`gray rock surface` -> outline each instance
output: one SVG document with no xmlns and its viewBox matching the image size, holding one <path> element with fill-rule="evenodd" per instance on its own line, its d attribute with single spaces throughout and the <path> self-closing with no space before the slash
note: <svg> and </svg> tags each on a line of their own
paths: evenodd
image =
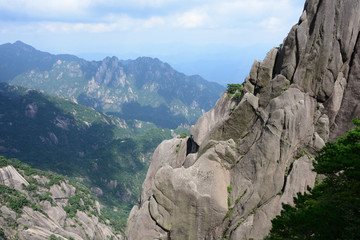
<svg viewBox="0 0 360 240">
<path fill-rule="evenodd" d="M 225 92 L 214 108 L 202 116 L 191 130 L 194 141 L 200 146 L 198 152 L 186 155 L 186 147 L 181 147 L 175 154 L 169 143 L 175 144 L 178 140 L 174 139 L 160 145 L 153 157 L 149 172 L 144 184 L 142 199 L 146 201 L 135 207 L 129 219 L 126 239 L 263 239 L 268 233 L 271 227 L 271 220 L 280 213 L 283 203 L 293 203 L 293 198 L 297 192 L 305 192 L 308 186 L 313 187 L 317 176 L 312 170 L 312 162 L 318 151 L 328 141 L 334 140 L 352 127 L 352 119 L 360 116 L 360 37 L 360 2 L 349 0 L 336 0 L 332 1 L 308 0 L 298 23 L 292 29 L 280 48 L 271 50 L 262 62 L 255 61 L 245 82 L 241 101 L 235 101 Z M 154 232 L 162 234 L 155 237 Z"/>
<path fill-rule="evenodd" d="M 127 224 L 126 235 L 130 239 L 136 240 L 147 239 L 167 239 L 168 233 L 157 224 L 153 219 L 150 214 L 149 209 L 150 200 L 147 200 L 142 204 L 140 209 L 136 206 L 134 206 L 129 216 Z"/>
<path fill-rule="evenodd" d="M 0 184 L 4 185 L 17 189 L 22 189 L 22 185 L 26 185 L 25 186 L 29 185 L 29 184 L 16 170 L 13 166 L 5 166 L 7 167 L 0 168 Z"/>
<path fill-rule="evenodd" d="M 156 149 L 152 157 L 151 165 L 150 165 L 144 182 L 142 187 L 141 202 L 146 201 L 152 194 L 152 188 L 154 180 L 154 177 L 157 171 L 162 167 L 168 165 L 174 168 L 181 167 L 185 161 L 186 155 L 186 145 L 188 138 L 174 138 L 172 139 L 163 141 Z"/>
<path fill-rule="evenodd" d="M 122 235 L 115 235 L 110 227 L 99 221 L 99 217 L 94 215 L 89 215 L 89 212 L 77 211 L 75 218 L 69 217 L 63 207 L 68 206 L 69 198 L 73 197 L 77 192 L 76 188 L 65 181 L 53 185 L 49 188 L 37 186 L 37 190 L 28 190 L 24 187 L 29 186 L 28 181 L 12 166 L 0 167 L 0 184 L 13 188 L 22 193 L 31 204 L 24 206 L 20 212 L 16 212 L 5 205 L 1 205 L 0 210 L 0 224 L 7 237 L 11 239 L 15 238 L 21 240 L 35 239 L 36 240 L 48 240 L 53 235 L 62 239 L 64 238 L 68 239 L 71 237 L 76 240 L 90 239 L 95 240 L 112 239 L 122 240 Z M 50 180 L 43 176 L 34 176 L 39 182 L 48 183 Z M 43 195 L 49 193 L 50 200 L 38 200 L 36 195 Z M 99 203 L 95 202 L 95 209 L 89 209 L 99 212 L 100 208 L 98 207 Z"/>
</svg>

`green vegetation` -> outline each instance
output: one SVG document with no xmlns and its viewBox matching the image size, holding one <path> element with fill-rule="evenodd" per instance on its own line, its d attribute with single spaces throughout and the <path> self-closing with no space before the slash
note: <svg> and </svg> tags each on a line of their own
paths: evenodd
<svg viewBox="0 0 360 240">
<path fill-rule="evenodd" d="M 5 239 L 5 237 L 6 237 L 4 232 L 2 228 L 0 228 L 0 239 Z"/>
<path fill-rule="evenodd" d="M 44 194 L 34 194 L 33 197 L 38 197 L 39 201 L 47 201 L 52 202 L 52 198 L 51 196 L 53 195 L 49 192 L 48 192 Z"/>
<path fill-rule="evenodd" d="M 247 190 L 246 188 L 240 197 L 236 199 L 235 203 L 238 204 L 240 201 L 244 196 L 247 192 Z"/>
<path fill-rule="evenodd" d="M 131 138 L 119 139 L 114 141 L 106 147 L 97 150 L 90 158 L 86 168 L 80 162 L 78 165 L 79 169 L 90 170 L 86 173 L 92 181 L 90 182 L 85 181 L 83 182 L 87 187 L 96 186 L 103 190 L 103 195 L 99 197 L 102 203 L 106 206 L 103 210 L 104 216 L 113 221 L 114 227 L 118 230 L 124 231 L 128 215 L 133 205 L 137 204 L 141 191 L 141 186 L 145 178 L 152 153 L 157 146 L 163 139 L 170 138 L 171 134 L 170 130 L 164 130 L 152 129 L 142 135 Z M 118 210 L 116 213 L 113 210 L 115 206 Z M 95 170 L 94 166 L 97 166 L 97 170 Z"/>
<path fill-rule="evenodd" d="M 91 206 L 93 203 L 93 199 L 92 199 L 88 197 L 90 196 L 83 193 L 78 193 L 68 199 L 68 205 L 64 207 L 64 209 L 67 213 L 67 217 L 72 218 L 76 216 L 77 211 L 84 211 L 82 212 L 90 211 Z M 93 212 L 96 216 L 96 212 L 94 210 Z"/>
<path fill-rule="evenodd" d="M 327 176 L 324 180 L 307 193 L 298 195 L 294 200 L 295 206 L 283 205 L 283 209 L 280 216 L 276 217 L 272 222 L 273 225 L 270 234 L 266 239 L 325 239 L 329 240 L 336 239 L 360 239 L 360 178 L 360 121 L 356 118 L 353 123 L 357 126 L 347 133 L 345 137 L 340 137 L 337 142 L 331 143 L 327 143 L 320 152 L 319 156 L 315 159 L 314 168 L 314 172 Z"/>
<path fill-rule="evenodd" d="M 28 191 L 30 192 L 38 190 L 38 187 L 34 184 L 30 184 L 27 186 L 24 185 L 23 188 Z"/>
<path fill-rule="evenodd" d="M 230 186 L 227 186 L 228 197 L 227 198 L 228 211 L 225 216 L 224 219 L 224 220 L 230 217 L 231 213 L 233 210 L 233 208 L 231 208 L 231 199 L 232 185 L 228 185 Z"/>
<path fill-rule="evenodd" d="M 236 92 L 233 96 L 234 99 L 238 101 L 240 101 L 242 96 L 242 93 L 240 92 Z"/>
<path fill-rule="evenodd" d="M 186 132 L 182 132 L 179 136 L 179 138 L 184 138 L 188 137 L 188 134 Z"/>
<path fill-rule="evenodd" d="M 49 183 L 46 184 L 46 185 L 48 188 L 53 185 L 56 184 L 61 184 L 59 183 L 65 180 L 65 177 L 64 176 L 60 174 L 55 174 L 57 175 L 50 175 L 46 176 L 50 179 Z"/>
<path fill-rule="evenodd" d="M 240 92 L 243 90 L 242 84 L 227 84 L 227 90 L 228 94 L 235 94 L 237 91 Z"/>
<path fill-rule="evenodd" d="M 181 141 L 180 143 L 176 145 L 175 154 L 178 154 L 180 150 L 181 145 Z"/>
<path fill-rule="evenodd" d="M 24 194 L 13 188 L 11 188 L 5 185 L 0 185 L 0 200 L 1 204 L 3 204 L 7 206 L 11 209 L 18 213 L 22 213 L 22 208 L 25 206 L 29 206 L 29 202 Z"/>
<path fill-rule="evenodd" d="M 51 235 L 50 236 L 50 240 L 61 240 L 64 238 L 58 237 L 57 237 L 53 234 Z"/>
<path fill-rule="evenodd" d="M 232 185 L 229 185 L 227 188 L 228 195 L 229 194 L 231 194 L 232 189 Z"/>
<path fill-rule="evenodd" d="M 227 92 L 229 97 L 230 98 L 234 99 L 238 102 L 240 102 L 241 99 L 243 94 L 243 89 L 242 84 L 228 84 Z M 235 110 L 236 106 L 236 104 L 231 111 L 232 113 Z"/>
</svg>

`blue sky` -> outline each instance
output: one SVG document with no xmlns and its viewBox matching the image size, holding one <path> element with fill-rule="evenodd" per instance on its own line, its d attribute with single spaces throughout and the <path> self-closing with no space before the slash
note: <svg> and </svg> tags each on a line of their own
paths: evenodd
<svg viewBox="0 0 360 240">
<path fill-rule="evenodd" d="M 40 50 L 55 53 L 67 53 L 77 55 L 88 60 L 100 60 L 107 56 L 116 56 L 121 59 L 134 59 L 140 56 L 156 57 L 163 61 L 167 62 L 176 69 L 187 74 L 199 74 L 208 80 L 215 81 L 225 84 L 231 82 L 242 82 L 249 71 L 254 59 L 261 60 L 270 48 L 280 45 L 292 26 L 297 23 L 302 11 L 305 0 L 0 0 L 0 44 L 20 40 Z"/>
</svg>

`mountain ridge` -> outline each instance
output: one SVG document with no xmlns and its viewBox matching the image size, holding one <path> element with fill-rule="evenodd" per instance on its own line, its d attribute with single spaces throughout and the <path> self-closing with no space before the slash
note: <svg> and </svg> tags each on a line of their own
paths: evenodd
<svg viewBox="0 0 360 240">
<path fill-rule="evenodd" d="M 206 111 L 212 107 L 224 89 L 224 87 L 216 83 L 211 83 L 196 75 L 192 76 L 187 76 L 174 70 L 170 65 L 159 60 L 147 57 L 140 57 L 134 60 L 120 60 L 116 57 L 107 57 L 100 61 L 87 61 L 72 55 L 54 55 L 39 51 L 32 47 L 21 42 L 13 44 L 0 45 L 0 81 L 35 89 L 42 90 L 50 94 L 66 98 L 106 113 L 111 113 L 125 119 L 136 119 L 153 122 L 159 126 L 169 128 L 176 128 L 180 125 L 191 124 Z M 145 107 L 152 107 L 163 116 L 164 122 L 151 115 L 147 118 L 141 115 L 141 111 L 146 111 Z M 134 104 L 139 104 L 135 110 L 128 112 Z"/>
</svg>

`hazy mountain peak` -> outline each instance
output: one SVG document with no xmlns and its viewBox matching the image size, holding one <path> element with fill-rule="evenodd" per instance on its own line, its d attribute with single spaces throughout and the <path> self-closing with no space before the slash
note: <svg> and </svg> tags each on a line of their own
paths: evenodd
<svg viewBox="0 0 360 240">
<path fill-rule="evenodd" d="M 20 48 L 24 50 L 30 51 L 34 51 L 37 50 L 33 47 L 29 45 L 24 43 L 24 42 L 17 40 L 19 41 L 14 42 L 13 45 L 14 46 L 18 48 Z"/>
</svg>

